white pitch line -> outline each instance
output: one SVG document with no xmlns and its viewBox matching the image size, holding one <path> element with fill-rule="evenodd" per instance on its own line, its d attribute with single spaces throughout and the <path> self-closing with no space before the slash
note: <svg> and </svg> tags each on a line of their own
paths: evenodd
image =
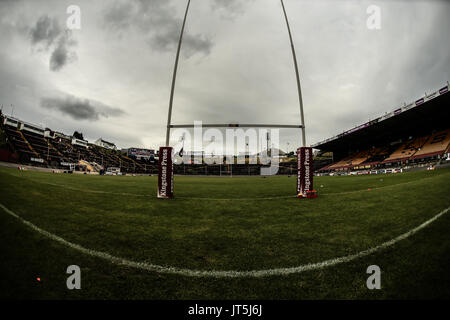
<svg viewBox="0 0 450 320">
<path fill-rule="evenodd" d="M 252 278 L 272 276 L 281 276 L 300 273 L 305 271 L 316 270 L 351 261 L 368 255 L 391 246 L 400 241 L 406 239 L 427 226 L 442 216 L 450 210 L 450 206 L 430 219 L 413 229 L 393 239 L 383 243 L 375 247 L 350 255 L 331 259 L 316 263 L 311 263 L 294 267 L 244 271 L 234 271 L 236 270 L 222 271 L 194 270 L 167 266 L 156 265 L 143 262 L 138 262 L 114 256 L 108 253 L 89 249 L 77 244 L 68 241 L 58 236 L 40 228 L 16 214 L 0 203 L 0 206 L 6 213 L 15 218 L 39 233 L 61 244 L 76 250 L 87 255 L 103 259 L 117 265 L 126 266 L 153 272 L 178 275 L 190 277 L 230 278 Z"/>
</svg>

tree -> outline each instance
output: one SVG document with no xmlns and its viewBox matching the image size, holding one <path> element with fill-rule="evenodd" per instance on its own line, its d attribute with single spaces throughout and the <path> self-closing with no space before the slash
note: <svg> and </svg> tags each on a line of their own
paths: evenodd
<svg viewBox="0 0 450 320">
<path fill-rule="evenodd" d="M 81 132 L 76 131 L 73 133 L 73 137 L 80 140 L 84 140 L 83 135 Z"/>
</svg>

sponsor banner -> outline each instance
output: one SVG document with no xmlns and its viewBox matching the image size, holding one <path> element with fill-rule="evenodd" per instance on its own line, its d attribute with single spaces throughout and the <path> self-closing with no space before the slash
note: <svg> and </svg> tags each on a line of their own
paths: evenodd
<svg viewBox="0 0 450 320">
<path fill-rule="evenodd" d="M 341 134 L 342 136 L 350 134 L 357 131 L 368 127 L 378 122 L 380 118 L 378 118 L 364 124 L 358 126 L 354 128 L 344 132 L 345 133 Z"/>
<path fill-rule="evenodd" d="M 60 162 L 61 166 L 70 166 L 68 167 L 73 166 L 78 165 L 75 163 L 61 162 L 61 164 Z"/>
<path fill-rule="evenodd" d="M 129 148 L 128 151 L 128 155 L 130 156 L 134 156 L 137 158 L 143 158 L 148 159 L 153 158 L 155 154 L 154 151 L 155 150 L 149 149 L 131 148 Z"/>
<path fill-rule="evenodd" d="M 30 160 L 35 162 L 42 163 L 44 162 L 44 160 L 40 158 L 34 158 L 32 156 Z"/>
<path fill-rule="evenodd" d="M 444 86 L 446 87 L 441 88 L 439 91 L 440 94 L 444 94 L 444 93 L 448 92 L 448 86 Z"/>
<path fill-rule="evenodd" d="M 313 156 L 311 147 L 301 147 L 297 149 L 297 195 L 301 194 L 305 197 L 307 191 L 313 191 Z"/>
<path fill-rule="evenodd" d="M 159 151 L 158 174 L 158 195 L 157 193 L 158 198 L 173 198 L 173 147 L 160 147 Z"/>
</svg>

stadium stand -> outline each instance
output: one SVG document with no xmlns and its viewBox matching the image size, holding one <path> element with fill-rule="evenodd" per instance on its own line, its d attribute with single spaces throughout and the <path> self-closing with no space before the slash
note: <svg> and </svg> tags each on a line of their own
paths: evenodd
<svg viewBox="0 0 450 320">
<path fill-rule="evenodd" d="M 11 161 L 34 166 L 41 166 L 50 168 L 67 169 L 78 171 L 97 172 L 108 171 L 108 167 L 123 173 L 157 174 L 158 170 L 154 157 L 139 158 L 109 147 L 92 143 L 58 132 L 54 132 L 48 128 L 44 129 L 11 117 L 1 115 L 0 125 L 11 142 L 11 153 L 17 155 L 19 159 L 8 157 L 6 161 Z M 207 165 L 203 163 L 199 165 L 187 164 L 175 165 L 175 173 L 191 175 L 260 175 L 261 164 L 239 164 L 227 165 L 223 164 Z M 296 161 L 290 161 L 279 166 L 279 173 L 289 175 L 296 172 Z M 327 157 L 323 157 L 319 161 L 327 163 Z M 136 150 L 136 147 L 123 150 Z M 154 154 L 152 149 L 149 154 Z"/>
<path fill-rule="evenodd" d="M 5 141 L 1 147 L 2 161 L 11 161 L 23 164 L 53 168 L 64 169 L 74 168 L 81 171 L 101 172 L 109 167 L 119 168 L 119 172 L 130 173 L 155 173 L 157 170 L 154 159 L 139 160 L 130 158 L 119 151 L 89 143 L 85 140 L 83 140 L 31 124 L 12 117 L 6 116 L 0 113 L 0 125 L 1 133 L 5 135 Z"/>
<path fill-rule="evenodd" d="M 448 155 L 450 139 L 450 132 L 448 120 L 448 105 L 450 104 L 449 83 L 446 86 L 407 105 L 401 107 L 383 116 L 346 131 L 334 137 L 327 139 L 312 146 L 322 152 L 332 152 L 334 160 L 331 164 L 317 168 L 319 172 L 326 173 L 337 171 L 373 170 L 395 166 L 399 168 L 412 167 L 416 165 L 433 164 L 441 163 Z"/>
<path fill-rule="evenodd" d="M 30 159 L 37 156 L 36 152 L 32 150 L 28 142 L 26 142 L 23 135 L 18 131 L 16 127 L 12 126 L 12 121 L 9 124 L 2 127 L 2 128 L 6 134 L 8 139 L 11 143 L 12 151 L 19 154 L 22 161 L 28 162 L 32 161 Z"/>
<path fill-rule="evenodd" d="M 377 148 L 373 148 L 352 154 L 349 156 L 337 162 L 321 168 L 324 170 L 342 169 L 349 168 L 353 168 L 358 166 L 362 164 L 367 165 L 372 165 L 380 162 L 380 157 L 385 157 L 388 148 L 384 147 L 379 147 Z"/>
<path fill-rule="evenodd" d="M 450 132 L 447 107 L 450 103 L 449 84 L 445 87 L 369 122 L 351 129 L 312 146 L 315 150 L 314 167 L 318 173 L 361 171 L 369 171 L 388 168 L 440 163 L 449 156 Z M 110 168 L 125 173 L 157 174 L 157 166 L 154 158 L 140 158 L 133 156 L 128 152 L 137 148 L 129 148 L 122 152 L 116 149 L 114 144 L 100 139 L 93 143 L 83 140 L 82 136 L 71 136 L 32 124 L 4 115 L 0 111 L 0 127 L 2 135 L 7 137 L 0 147 L 1 160 L 37 166 L 65 169 L 72 168 L 82 171 L 104 172 Z M 183 164 L 174 164 L 174 172 L 178 174 L 213 175 L 255 175 L 260 173 L 261 164 L 236 163 L 232 165 L 222 163 L 208 164 Z M 286 158 L 279 165 L 278 174 L 296 174 L 296 157 Z"/>
<path fill-rule="evenodd" d="M 427 141 L 410 159 L 418 159 L 423 158 L 430 157 L 443 154 L 448 148 L 450 143 L 450 128 L 433 134 Z"/>
<path fill-rule="evenodd" d="M 428 139 L 430 137 L 426 136 L 425 137 L 421 137 L 404 142 L 400 147 L 396 150 L 387 158 L 383 161 L 383 163 L 387 163 L 406 160 L 410 158 L 419 150 L 421 149 Z"/>
</svg>

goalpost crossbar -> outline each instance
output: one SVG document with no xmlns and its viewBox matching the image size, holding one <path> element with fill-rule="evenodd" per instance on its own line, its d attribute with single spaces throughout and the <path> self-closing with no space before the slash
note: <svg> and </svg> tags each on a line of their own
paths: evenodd
<svg viewBox="0 0 450 320">
<path fill-rule="evenodd" d="M 273 124 L 242 124 L 232 123 L 230 124 L 202 124 L 201 127 L 212 128 L 236 128 L 240 127 L 253 128 L 294 128 L 298 129 L 299 128 L 303 128 L 303 125 L 295 125 Z M 195 124 L 181 124 L 179 125 L 169 125 L 170 128 L 196 128 Z"/>
</svg>

